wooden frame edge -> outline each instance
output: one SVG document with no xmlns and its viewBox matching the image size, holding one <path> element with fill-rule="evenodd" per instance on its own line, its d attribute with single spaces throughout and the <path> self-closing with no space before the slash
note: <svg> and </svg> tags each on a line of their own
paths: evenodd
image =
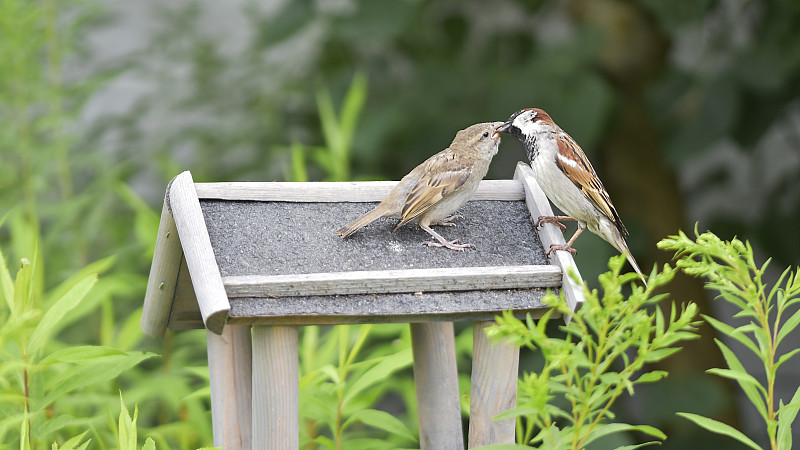
<svg viewBox="0 0 800 450">
<path fill-rule="evenodd" d="M 217 334 L 221 334 L 226 321 L 230 306 L 213 250 L 193 180 L 190 171 L 185 171 L 174 178 L 168 189 L 168 197 L 178 233 L 184 250 L 184 254 L 200 310 L 207 329 Z"/>
<path fill-rule="evenodd" d="M 559 266 L 562 271 L 562 284 L 561 288 L 570 309 L 574 311 L 579 303 L 584 302 L 583 286 L 574 280 L 573 276 L 582 281 L 582 278 L 573 257 L 569 252 L 560 250 L 551 253 L 548 260 L 553 264 Z M 552 216 L 553 212 L 548 199 L 537 183 L 534 176 L 533 171 L 529 165 L 523 162 L 518 162 L 513 179 L 520 181 L 525 189 L 526 203 L 534 221 L 540 216 Z M 566 244 L 562 234 L 555 224 L 545 223 L 537 230 L 545 251 L 549 249 L 551 244 Z M 569 320 L 568 315 L 565 320 Z"/>
</svg>

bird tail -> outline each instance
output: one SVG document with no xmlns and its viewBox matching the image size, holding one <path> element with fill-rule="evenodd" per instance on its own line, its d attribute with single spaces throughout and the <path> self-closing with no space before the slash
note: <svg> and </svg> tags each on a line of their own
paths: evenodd
<svg viewBox="0 0 800 450">
<path fill-rule="evenodd" d="M 645 287 L 647 286 L 647 282 L 643 273 L 640 269 L 636 261 L 631 253 L 626 247 L 624 253 L 628 261 L 640 277 Z"/>
<path fill-rule="evenodd" d="M 600 235 L 609 242 L 619 251 L 625 255 L 627 260 L 639 276 L 646 288 L 647 284 L 646 279 L 629 249 L 624 238 L 618 228 L 613 228 L 607 232 Z"/>
<path fill-rule="evenodd" d="M 384 211 L 376 207 L 376 208 L 361 216 L 353 220 L 334 232 L 337 235 L 343 238 L 348 237 L 359 229 L 363 227 L 384 215 Z"/>
</svg>

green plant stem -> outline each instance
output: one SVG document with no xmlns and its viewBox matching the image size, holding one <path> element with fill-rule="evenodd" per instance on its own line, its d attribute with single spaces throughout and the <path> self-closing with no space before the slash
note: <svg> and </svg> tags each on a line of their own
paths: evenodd
<svg viewBox="0 0 800 450">
<path fill-rule="evenodd" d="M 765 295 L 760 272 L 756 271 L 755 280 L 751 276 L 749 271 L 742 271 L 737 263 L 738 261 L 731 258 L 723 258 L 725 264 L 734 269 L 738 276 L 736 280 L 731 280 L 741 292 L 748 292 L 748 288 L 752 286 L 758 286 L 756 294 L 757 300 L 752 305 L 757 317 L 759 324 L 765 333 L 768 358 L 764 361 L 767 381 L 767 398 L 765 399 L 768 425 L 776 420 L 776 413 L 774 409 L 775 359 L 777 349 L 775 343 L 777 339 L 778 325 L 780 316 L 776 316 L 776 323 L 774 329 L 770 329 L 768 300 Z M 770 449 L 777 450 L 776 433 L 769 432 Z M 747 261 L 753 267 L 757 267 L 754 261 Z M 746 303 L 748 299 L 742 298 Z"/>
</svg>

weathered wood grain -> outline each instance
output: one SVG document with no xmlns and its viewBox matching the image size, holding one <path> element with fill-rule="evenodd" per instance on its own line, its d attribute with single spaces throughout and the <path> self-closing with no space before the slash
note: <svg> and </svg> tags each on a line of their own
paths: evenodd
<svg viewBox="0 0 800 450">
<path fill-rule="evenodd" d="M 227 296 L 217 264 L 191 174 L 187 171 L 175 177 L 168 188 L 168 196 L 170 200 L 170 206 L 183 249 L 187 265 L 194 287 L 195 294 L 206 328 L 218 334 L 222 332 L 230 307 Z"/>
<path fill-rule="evenodd" d="M 220 336 L 207 330 L 207 347 L 210 378 L 211 404 L 214 446 L 232 450 L 247 450 L 253 448 L 251 407 L 252 399 L 252 372 L 251 368 L 252 346 L 250 325 L 230 325 L 225 328 Z"/>
<path fill-rule="evenodd" d="M 174 330 L 199 329 L 206 328 L 203 320 L 194 291 L 194 287 L 191 281 L 191 277 L 188 270 L 185 259 L 182 254 L 175 293 L 169 320 L 169 329 Z"/>
<path fill-rule="evenodd" d="M 410 323 L 414 363 L 414 378 L 418 408 L 418 419 L 421 450 L 464 450 L 463 439 L 453 325 L 451 322 Z"/>
<path fill-rule="evenodd" d="M 371 181 L 369 182 L 240 182 L 196 183 L 195 187 L 199 198 L 204 199 L 298 202 L 370 202 L 381 201 L 399 181 Z M 472 200 L 491 200 L 518 201 L 524 199 L 524 192 L 519 182 L 512 180 L 482 180 Z"/>
<path fill-rule="evenodd" d="M 293 326 L 253 326 L 252 363 L 253 379 L 252 390 L 252 438 L 256 448 L 268 450 L 297 450 L 299 446 L 299 382 L 298 359 L 298 328 Z"/>
<path fill-rule="evenodd" d="M 516 401 L 519 355 L 519 348 L 512 344 L 503 342 L 495 343 L 486 336 L 485 328 L 494 324 L 494 322 L 475 322 L 473 326 L 473 361 L 471 379 L 470 419 L 469 426 L 469 449 L 490 444 L 515 443 L 515 419 L 495 421 L 494 417 L 516 406 Z"/>
<path fill-rule="evenodd" d="M 574 280 L 573 276 L 581 279 L 579 271 L 570 252 L 558 250 L 551 253 L 549 257 L 550 261 L 561 269 L 562 273 L 561 288 L 570 309 L 574 311 L 579 303 L 584 302 L 583 287 Z M 533 220 L 537 220 L 539 216 L 550 216 L 554 215 L 548 199 L 535 180 L 533 171 L 527 164 L 519 162 L 513 178 L 521 182 L 525 190 L 526 202 Z M 566 243 L 560 230 L 554 223 L 544 223 L 538 232 L 545 251 L 549 250 L 552 243 L 562 245 Z M 569 316 L 564 319 L 569 321 Z"/>
<path fill-rule="evenodd" d="M 561 281 L 561 272 L 558 267 L 543 265 L 420 269 L 318 273 L 313 274 L 232 276 L 221 278 L 229 298 L 257 297 L 279 297 L 327 295 L 376 294 L 406 292 L 438 292 L 503 289 L 519 289 L 535 287 L 558 287 Z"/>
<path fill-rule="evenodd" d="M 162 338 L 166 331 L 168 324 L 174 296 L 182 254 L 181 245 L 173 217 L 169 209 L 167 196 L 163 204 L 153 260 L 150 271 L 143 307 L 141 323 L 141 328 L 144 333 L 153 337 Z"/>
</svg>

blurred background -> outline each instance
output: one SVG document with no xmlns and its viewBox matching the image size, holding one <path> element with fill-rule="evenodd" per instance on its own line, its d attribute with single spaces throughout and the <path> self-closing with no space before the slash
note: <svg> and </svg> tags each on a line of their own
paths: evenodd
<svg viewBox="0 0 800 450">
<path fill-rule="evenodd" d="M 205 336 L 193 332 L 173 334 L 161 342 L 135 334 L 165 188 L 171 177 L 190 169 L 196 181 L 242 181 L 398 179 L 421 161 L 448 145 L 457 131 L 473 123 L 504 120 L 521 107 L 542 107 L 582 146 L 603 181 L 630 232 L 629 245 L 644 270 L 669 261 L 672 255 L 656 250 L 657 241 L 680 230 L 711 230 L 724 239 L 749 239 L 760 261 L 772 258 L 773 277 L 800 260 L 800 4 L 797 0 L 496 0 L 422 0 L 106 1 L 81 0 L 73 2 L 0 0 L 0 215 L 10 211 L 0 238 L 10 268 L 37 248 L 44 290 L 96 260 L 113 256 L 83 316 L 60 337 L 68 345 L 89 342 L 156 351 L 163 356 L 131 371 L 118 382 L 142 410 L 139 423 L 161 434 L 161 444 L 187 448 L 210 444 L 210 431 L 197 430 L 209 418 L 202 392 Z M 627 404 L 619 414 L 632 423 L 650 423 L 668 432 L 665 448 L 714 448 L 721 440 L 672 415 L 675 410 L 698 412 L 727 420 L 760 441 L 758 417 L 739 399 L 738 390 L 702 372 L 725 365 L 706 328 L 705 339 L 694 341 L 669 364 L 670 377 Z M 614 249 L 597 237 L 585 233 L 577 242 L 577 262 L 584 278 L 593 284 Z M 698 281 L 683 277 L 673 282 L 672 299 L 699 302 L 704 312 L 729 320 L 729 314 Z M 525 152 L 514 138 L 505 138 L 487 178 L 508 179 Z M 796 389 L 800 370 L 796 365 L 783 372 L 784 400 Z M 162 377 L 158 387 L 140 380 Z"/>
</svg>

